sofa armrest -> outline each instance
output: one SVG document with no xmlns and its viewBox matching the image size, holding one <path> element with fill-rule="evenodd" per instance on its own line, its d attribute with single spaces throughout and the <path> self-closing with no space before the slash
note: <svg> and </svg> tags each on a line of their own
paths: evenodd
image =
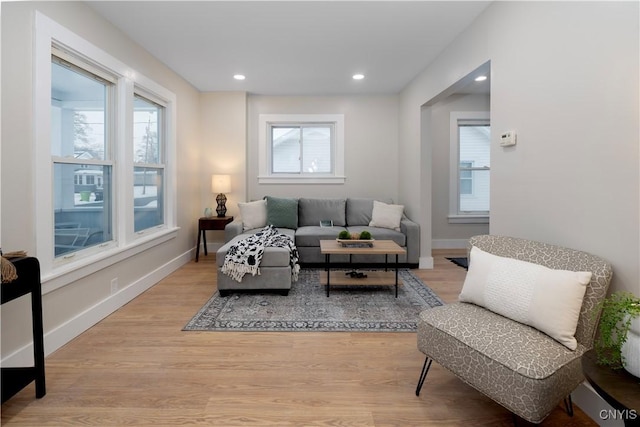
<svg viewBox="0 0 640 427">
<path fill-rule="evenodd" d="M 420 228 L 419 224 L 405 217 L 400 222 L 401 232 L 406 235 L 406 244 L 407 254 L 406 263 L 418 264 L 420 255 Z"/>
<path fill-rule="evenodd" d="M 243 232 L 243 223 L 241 219 L 233 219 L 235 220 L 226 225 L 224 231 L 225 243 L 228 242 L 235 237 Z"/>
</svg>

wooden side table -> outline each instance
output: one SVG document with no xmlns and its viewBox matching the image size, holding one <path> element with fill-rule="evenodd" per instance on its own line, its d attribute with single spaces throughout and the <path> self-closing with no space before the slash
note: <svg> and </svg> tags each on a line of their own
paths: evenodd
<svg viewBox="0 0 640 427">
<path fill-rule="evenodd" d="M 202 236 L 204 248 L 204 252 L 205 256 L 208 255 L 205 230 L 224 230 L 226 225 L 233 221 L 234 218 L 225 216 L 226 217 L 203 217 L 199 218 L 198 236 L 197 243 L 196 256 L 195 261 L 198 262 L 199 258 L 200 245 Z"/>
</svg>

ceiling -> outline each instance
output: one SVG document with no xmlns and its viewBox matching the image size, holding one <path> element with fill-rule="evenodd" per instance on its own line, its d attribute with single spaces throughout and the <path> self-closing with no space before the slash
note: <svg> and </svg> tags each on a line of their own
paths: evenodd
<svg viewBox="0 0 640 427">
<path fill-rule="evenodd" d="M 270 95 L 394 94 L 400 91 L 433 60 L 489 5 L 489 1 L 88 1 L 89 6 L 202 92 L 225 91 L 244 91 L 256 94 Z M 364 80 L 352 80 L 352 74 L 364 73 Z M 233 74 L 245 74 L 245 81 L 233 80 Z"/>
</svg>

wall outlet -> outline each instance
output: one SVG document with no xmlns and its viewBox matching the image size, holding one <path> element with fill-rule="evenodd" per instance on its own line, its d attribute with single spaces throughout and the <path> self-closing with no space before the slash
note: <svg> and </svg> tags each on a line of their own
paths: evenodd
<svg viewBox="0 0 640 427">
<path fill-rule="evenodd" d="M 118 280 L 119 279 L 115 278 L 111 280 L 111 294 L 113 294 L 117 292 L 118 290 Z"/>
</svg>

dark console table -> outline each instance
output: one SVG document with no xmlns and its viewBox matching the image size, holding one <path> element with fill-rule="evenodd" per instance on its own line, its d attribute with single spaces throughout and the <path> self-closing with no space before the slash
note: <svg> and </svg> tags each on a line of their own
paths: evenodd
<svg viewBox="0 0 640 427">
<path fill-rule="evenodd" d="M 608 367 L 602 366 L 596 363 L 596 354 L 594 350 L 590 350 L 582 356 L 582 362 L 583 372 L 586 378 L 598 394 L 618 412 L 614 415 L 607 413 L 603 415 L 608 419 L 615 417 L 623 420 L 626 426 L 640 426 L 640 378 L 635 377 L 623 369 L 614 370 Z"/>
<path fill-rule="evenodd" d="M 31 293 L 34 360 L 34 367 L 1 367 L 1 380 L 2 404 L 30 383 L 35 380 L 36 398 L 41 398 L 46 394 L 45 377 L 42 308 L 42 298 L 40 272 L 40 267 L 37 258 L 31 257 L 11 259 L 17 270 L 18 278 L 13 282 L 1 284 L 1 303 L 3 304 Z"/>
<path fill-rule="evenodd" d="M 229 217 L 225 216 L 226 217 L 203 217 L 199 218 L 198 235 L 195 261 L 198 262 L 200 249 L 201 235 L 204 245 L 204 254 L 208 255 L 206 237 L 205 230 L 224 230 L 227 224 L 231 223 L 234 219 L 233 216 Z"/>
</svg>

